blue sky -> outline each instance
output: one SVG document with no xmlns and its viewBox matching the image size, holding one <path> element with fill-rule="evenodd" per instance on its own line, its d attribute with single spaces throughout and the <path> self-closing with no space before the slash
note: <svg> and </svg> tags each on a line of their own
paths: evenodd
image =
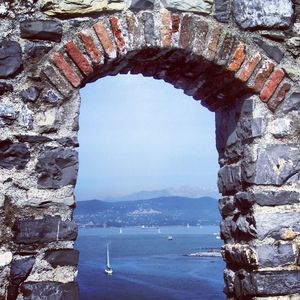
<svg viewBox="0 0 300 300">
<path fill-rule="evenodd" d="M 115 197 L 146 190 L 177 189 L 196 189 L 206 188 L 216 190 L 216 182 L 218 166 L 217 161 L 217 153 L 215 145 L 215 134 L 214 115 L 180 90 L 175 89 L 172 85 L 152 78 L 146 78 L 141 75 L 119 75 L 115 77 L 106 77 L 88 85 L 81 90 L 81 102 L 79 139 L 80 145 L 79 150 L 80 166 L 78 180 L 75 191 L 78 200 L 84 200 L 96 198 L 101 199 L 111 196 Z"/>
</svg>

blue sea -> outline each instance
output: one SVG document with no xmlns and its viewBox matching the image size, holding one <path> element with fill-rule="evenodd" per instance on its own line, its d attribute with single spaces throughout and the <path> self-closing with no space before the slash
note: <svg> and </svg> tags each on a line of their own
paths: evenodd
<svg viewBox="0 0 300 300">
<path fill-rule="evenodd" d="M 119 228 L 80 228 L 76 248 L 80 251 L 79 270 L 77 280 L 80 287 L 80 296 L 82 300 L 221 300 L 226 298 L 223 292 L 223 270 L 225 265 L 221 257 L 188 257 L 183 255 L 208 248 L 220 248 L 223 241 L 216 239 L 214 233 L 219 231 L 219 226 L 192 226 L 188 228 L 181 226 L 172 226 L 168 227 L 160 227 L 160 234 L 157 228 L 123 228 L 123 234 L 119 233 Z M 106 246 L 109 242 L 111 266 L 114 272 L 112 276 L 105 275 L 103 271 L 105 267 Z M 166 239 L 170 234 L 174 240 Z"/>
</svg>

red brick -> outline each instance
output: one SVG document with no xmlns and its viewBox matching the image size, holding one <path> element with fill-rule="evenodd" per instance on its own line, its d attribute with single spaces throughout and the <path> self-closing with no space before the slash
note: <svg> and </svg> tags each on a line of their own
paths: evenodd
<svg viewBox="0 0 300 300">
<path fill-rule="evenodd" d="M 79 48 L 77 47 L 73 41 L 69 41 L 64 47 L 66 51 L 68 54 L 79 68 L 82 72 L 84 75 L 88 76 L 93 73 L 93 69 L 92 67 L 88 61 L 81 52 Z"/>
<path fill-rule="evenodd" d="M 179 32 L 180 23 L 180 19 L 179 15 L 174 14 L 173 13 L 171 17 L 172 21 L 172 32 L 173 34 Z"/>
<path fill-rule="evenodd" d="M 274 112 L 280 103 L 285 99 L 286 93 L 290 90 L 291 86 L 289 83 L 284 83 L 280 88 L 276 95 L 270 100 L 269 99 L 267 106 L 268 104 L 269 109 Z"/>
<path fill-rule="evenodd" d="M 241 66 L 245 59 L 246 53 L 246 45 L 242 42 L 238 42 L 238 43 L 231 58 L 227 67 L 227 71 L 228 70 L 232 72 L 235 72 L 239 70 Z"/>
<path fill-rule="evenodd" d="M 79 36 L 83 43 L 86 50 L 94 63 L 97 64 L 101 61 L 102 55 L 101 53 L 95 44 L 92 37 L 86 34 L 81 32 L 80 34 L 79 32 Z"/>
<path fill-rule="evenodd" d="M 285 75 L 284 71 L 281 69 L 276 69 L 271 75 L 265 85 L 260 94 L 260 98 L 263 102 L 267 102 L 271 97 L 274 93 L 276 89 L 280 83 L 283 79 Z"/>
<path fill-rule="evenodd" d="M 184 49 L 189 48 L 190 44 L 190 40 L 191 42 L 193 39 L 193 27 L 192 16 L 186 15 L 185 15 L 182 20 L 180 35 L 179 40 L 179 47 L 183 48 Z"/>
<path fill-rule="evenodd" d="M 161 30 L 160 28 L 161 42 L 163 47 L 171 47 L 172 45 L 172 23 L 171 14 L 168 10 L 164 10 L 161 14 Z"/>
<path fill-rule="evenodd" d="M 102 23 L 97 22 L 93 27 L 102 46 L 106 55 L 110 58 L 115 58 L 116 56 L 116 49 L 106 29 Z"/>
<path fill-rule="evenodd" d="M 257 52 L 252 56 L 250 57 L 246 63 L 242 68 L 240 71 L 239 75 L 236 77 L 240 80 L 244 82 L 246 82 L 251 76 L 257 66 L 261 60 L 261 56 L 259 52 Z"/>
<path fill-rule="evenodd" d="M 211 33 L 209 41 L 207 47 L 207 55 L 206 55 L 208 60 L 213 61 L 215 57 L 217 50 L 220 37 L 222 31 L 220 26 L 218 26 L 213 28 Z"/>
<path fill-rule="evenodd" d="M 81 82 L 81 80 L 80 78 L 71 66 L 64 58 L 60 53 L 56 52 L 52 55 L 52 60 L 57 67 L 65 76 L 72 85 L 74 87 L 79 87 Z"/>
<path fill-rule="evenodd" d="M 113 16 L 113 17 L 110 18 L 110 22 L 116 45 L 117 45 L 118 54 L 123 55 L 126 53 L 125 43 L 120 27 L 118 18 L 117 18 Z"/>
<path fill-rule="evenodd" d="M 250 86 L 254 91 L 258 93 L 262 88 L 265 82 L 272 72 L 275 66 L 273 62 L 269 60 L 266 60 L 255 76 L 253 84 Z"/>
</svg>

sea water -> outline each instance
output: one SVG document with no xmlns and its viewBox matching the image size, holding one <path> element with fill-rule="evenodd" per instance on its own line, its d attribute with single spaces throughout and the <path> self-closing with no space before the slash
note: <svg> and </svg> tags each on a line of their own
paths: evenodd
<svg viewBox="0 0 300 300">
<path fill-rule="evenodd" d="M 122 235 L 119 228 L 80 228 L 76 248 L 80 251 L 79 270 L 77 280 L 80 287 L 80 296 L 82 300 L 219 300 L 225 299 L 223 292 L 223 270 L 225 265 L 221 257 L 189 257 L 184 255 L 207 249 L 221 247 L 222 241 L 216 238 L 216 234 L 219 230 L 218 226 L 190 226 L 189 228 L 181 226 L 170 226 L 172 227 L 148 228 L 122 228 Z M 109 245 L 111 266 L 114 272 L 112 276 L 104 274 L 107 243 Z M 172 236 L 173 240 L 168 240 L 168 236 Z"/>
</svg>

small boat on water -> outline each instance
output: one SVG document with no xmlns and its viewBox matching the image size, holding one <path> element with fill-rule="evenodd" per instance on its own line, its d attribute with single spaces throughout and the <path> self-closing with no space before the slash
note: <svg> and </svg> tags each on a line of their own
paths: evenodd
<svg viewBox="0 0 300 300">
<path fill-rule="evenodd" d="M 190 228 L 190 224 L 188 222 L 186 226 L 188 228 Z"/>
<path fill-rule="evenodd" d="M 158 228 L 158 234 L 162 233 L 161 232 L 160 228 Z"/>
<path fill-rule="evenodd" d="M 110 265 L 109 249 L 108 243 L 107 245 L 106 258 L 106 266 L 104 272 L 108 275 L 112 275 L 113 271 Z"/>
<path fill-rule="evenodd" d="M 123 232 L 122 228 L 120 228 L 119 233 L 122 234 Z"/>
<path fill-rule="evenodd" d="M 169 240 L 173 240 L 173 238 L 170 234 L 167 239 Z"/>
</svg>

